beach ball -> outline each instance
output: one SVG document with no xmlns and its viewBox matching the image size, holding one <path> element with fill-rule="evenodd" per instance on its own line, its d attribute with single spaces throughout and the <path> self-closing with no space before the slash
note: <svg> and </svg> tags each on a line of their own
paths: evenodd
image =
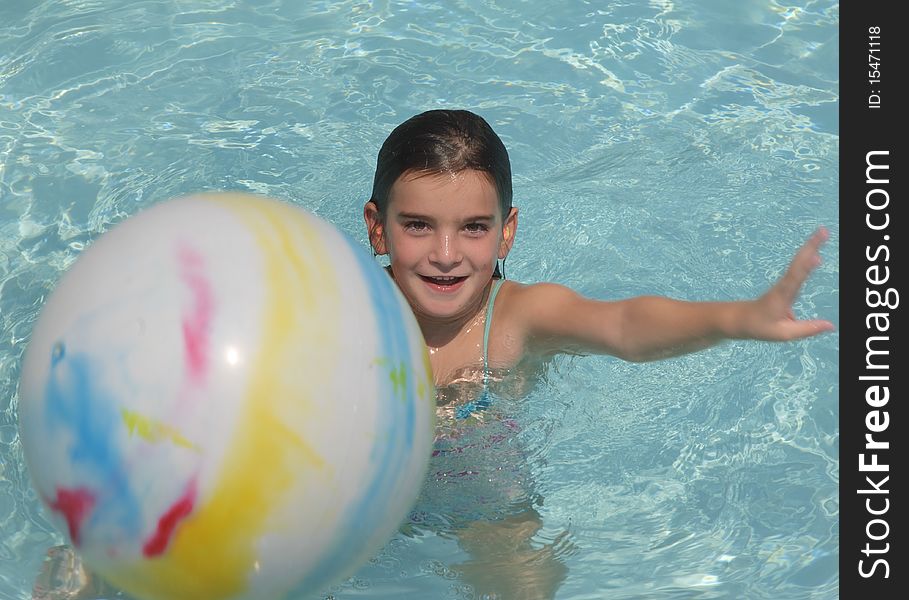
<svg viewBox="0 0 909 600">
<path fill-rule="evenodd" d="M 106 231 L 77 258 L 43 306 L 25 354 L 19 391 L 20 436 L 26 460 L 37 495 L 90 569 L 134 596 L 151 599 L 269 599 L 315 592 L 352 573 L 390 539 L 414 503 L 427 468 L 433 436 L 434 392 L 426 348 L 412 311 L 390 278 L 366 253 L 328 223 L 288 203 L 242 194 L 202 194 L 156 204 Z"/>
</svg>

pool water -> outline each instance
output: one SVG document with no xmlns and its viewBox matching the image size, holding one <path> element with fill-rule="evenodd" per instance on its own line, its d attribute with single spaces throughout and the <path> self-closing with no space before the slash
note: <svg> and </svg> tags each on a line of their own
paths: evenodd
<svg viewBox="0 0 909 600">
<path fill-rule="evenodd" d="M 367 245 L 361 207 L 369 195 L 378 146 L 397 123 L 430 107 L 470 108 L 487 118 L 510 150 L 520 217 L 517 242 L 505 269 L 511 280 L 561 282 L 590 297 L 613 299 L 642 294 L 721 300 L 756 297 L 783 271 L 796 247 L 820 224 L 832 232 L 822 260 L 794 309 L 838 322 L 838 3 L 830 1 L 716 0 L 577 2 L 503 0 L 486 2 L 162 0 L 47 0 L 0 5 L 0 598 L 29 598 L 47 549 L 62 543 L 30 490 L 18 439 L 16 410 L 21 357 L 44 298 L 82 249 L 108 227 L 154 202 L 192 192 L 225 188 L 265 194 L 307 207 Z M 838 334 L 787 344 L 729 342 L 701 353 L 650 364 L 631 364 L 609 357 L 558 356 L 519 399 L 501 393 L 482 423 L 458 434 L 458 444 L 439 449 L 412 517 L 377 556 L 351 577 L 315 598 L 505 598 L 523 592 L 562 599 L 704 598 L 801 599 L 838 597 Z M 487 566 L 505 587 L 484 589 L 477 551 L 498 557 Z M 523 542 L 508 549 L 503 531 L 516 532 Z M 442 421 L 441 434 L 461 426 Z"/>
</svg>

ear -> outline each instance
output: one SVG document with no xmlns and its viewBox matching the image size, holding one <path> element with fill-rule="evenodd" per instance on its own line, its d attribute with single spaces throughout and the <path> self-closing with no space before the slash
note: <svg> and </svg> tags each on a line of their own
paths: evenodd
<svg viewBox="0 0 909 600">
<path fill-rule="evenodd" d="M 498 255 L 498 259 L 505 259 L 513 245 L 516 233 L 518 221 L 518 211 L 517 207 L 512 207 L 503 223 L 502 238 L 499 246 Z"/>
<path fill-rule="evenodd" d="M 368 201 L 364 207 L 364 219 L 366 223 L 370 243 L 376 255 L 382 255 L 387 254 L 387 246 L 385 242 L 384 229 L 384 223 L 379 213 L 377 205 L 372 201 Z"/>
</svg>

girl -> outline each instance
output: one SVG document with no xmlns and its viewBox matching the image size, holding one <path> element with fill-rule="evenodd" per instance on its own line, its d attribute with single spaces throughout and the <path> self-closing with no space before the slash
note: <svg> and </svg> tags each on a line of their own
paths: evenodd
<svg viewBox="0 0 909 600">
<path fill-rule="evenodd" d="M 468 502 L 495 494 L 515 508 L 501 520 L 473 517 L 452 526 L 461 546 L 472 558 L 458 568 L 480 597 L 551 599 L 568 571 L 557 555 L 565 550 L 564 539 L 536 548 L 530 541 L 543 524 L 535 505 L 542 501 L 530 491 L 533 482 L 520 467 L 506 469 L 519 486 L 498 482 L 502 467 L 484 469 L 483 462 L 503 462 L 485 450 L 495 444 L 464 444 L 463 428 L 452 424 L 471 416 L 481 419 L 489 405 L 488 386 L 503 379 L 516 383 L 534 381 L 532 373 L 548 357 L 558 353 L 604 353 L 632 361 L 656 360 L 704 349 L 724 339 L 794 340 L 834 329 L 832 323 L 822 320 L 795 320 L 791 307 L 805 279 L 820 262 L 818 249 L 829 236 L 823 227 L 814 233 L 795 256 L 783 277 L 757 300 L 736 302 L 684 302 L 661 297 L 640 297 L 612 302 L 587 299 L 560 285 L 545 283 L 525 285 L 504 279 L 504 262 L 514 243 L 519 211 L 513 206 L 510 162 L 504 145 L 484 119 L 468 111 L 434 110 L 410 118 L 391 133 L 379 151 L 372 194 L 363 211 L 374 254 L 390 256 L 388 271 L 411 306 L 425 339 L 437 388 L 441 433 L 437 436 L 435 478 L 423 492 L 431 494 L 444 480 L 458 485 L 454 497 L 468 496 Z M 444 469 L 446 453 L 460 457 L 475 449 L 467 469 Z"/>
<path fill-rule="evenodd" d="M 510 369 L 561 352 L 610 354 L 629 361 L 656 360 L 704 349 L 724 339 L 794 340 L 834 329 L 826 320 L 795 320 L 791 308 L 803 282 L 820 261 L 818 249 L 829 236 L 823 227 L 814 233 L 795 256 L 785 275 L 758 300 L 737 302 L 687 302 L 658 297 L 638 297 L 612 303 L 583 298 L 564 286 L 548 283 L 525 285 L 505 280 L 497 261 L 504 261 L 515 241 L 519 210 L 512 206 L 511 170 L 506 148 L 484 119 L 468 111 L 434 110 L 410 118 L 391 133 L 379 151 L 372 195 L 363 211 L 374 254 L 390 256 L 388 271 L 412 307 L 427 344 L 436 384 L 443 388 L 468 372 L 479 372 L 487 383 L 492 369 Z"/>
</svg>

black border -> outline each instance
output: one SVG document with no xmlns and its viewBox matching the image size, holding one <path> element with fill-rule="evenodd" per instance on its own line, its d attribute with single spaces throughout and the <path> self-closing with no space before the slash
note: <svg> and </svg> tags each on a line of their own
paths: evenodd
<svg viewBox="0 0 909 600">
<path fill-rule="evenodd" d="M 846 1 L 840 6 L 840 380 L 840 577 L 841 598 L 881 599 L 904 598 L 907 593 L 904 583 L 909 566 L 902 561 L 907 537 L 901 525 L 905 496 L 894 488 L 907 489 L 902 464 L 897 456 L 909 453 L 899 434 L 905 431 L 903 404 L 907 401 L 903 374 L 909 372 L 897 327 L 901 320 L 899 303 L 895 308 L 871 308 L 866 298 L 868 289 L 904 291 L 906 262 L 898 248 L 906 226 L 902 217 L 904 145 L 898 127 L 906 128 L 906 68 L 903 61 L 909 29 L 896 15 L 897 2 L 868 2 Z M 876 410 L 888 412 L 889 424 L 884 431 L 872 434 L 876 440 L 890 442 L 889 449 L 877 451 L 879 463 L 888 465 L 889 482 L 880 485 L 881 473 L 859 472 L 859 454 L 865 452 L 866 418 L 875 408 L 866 403 L 866 392 L 873 383 L 858 378 L 871 374 L 866 367 L 866 341 L 872 335 L 887 336 L 887 342 L 877 341 L 877 349 L 889 351 L 878 362 L 888 361 L 890 369 L 873 371 L 890 377 L 878 384 L 889 386 L 890 400 Z M 864 501 L 873 496 L 873 507 L 880 510 L 886 497 L 889 501 L 888 511 L 879 517 L 888 524 L 875 523 L 872 534 L 888 536 L 871 545 L 889 543 L 888 552 L 867 556 L 861 552 L 869 541 L 865 527 L 874 516 L 869 514 Z M 867 209 L 866 194 L 883 186 L 889 195 L 889 227 L 876 231 L 866 224 L 867 213 L 880 225 L 884 214 Z M 888 155 L 877 155 L 876 160 L 889 164 L 887 184 L 869 184 L 866 179 L 866 155 L 873 151 L 888 151 Z M 888 311 L 889 330 L 885 333 L 865 327 L 868 313 Z M 869 48 L 872 41 L 880 42 L 875 57 L 880 59 L 880 82 L 869 81 Z M 883 558 L 889 565 L 889 578 L 880 564 L 867 579 L 859 574 L 859 560 L 865 560 L 866 573 L 875 558 Z M 889 281 L 880 285 L 868 283 L 867 270 L 877 264 L 879 278 L 888 266 Z M 887 493 L 872 496 L 859 491 L 868 488 L 867 476 L 871 475 Z M 874 109 L 868 101 L 874 93 L 881 101 Z M 879 39 L 870 38 L 872 27 L 880 27 Z M 882 252 L 875 254 L 880 245 L 886 245 L 890 253 Z M 878 201 L 885 197 L 877 192 L 872 195 Z"/>
</svg>

